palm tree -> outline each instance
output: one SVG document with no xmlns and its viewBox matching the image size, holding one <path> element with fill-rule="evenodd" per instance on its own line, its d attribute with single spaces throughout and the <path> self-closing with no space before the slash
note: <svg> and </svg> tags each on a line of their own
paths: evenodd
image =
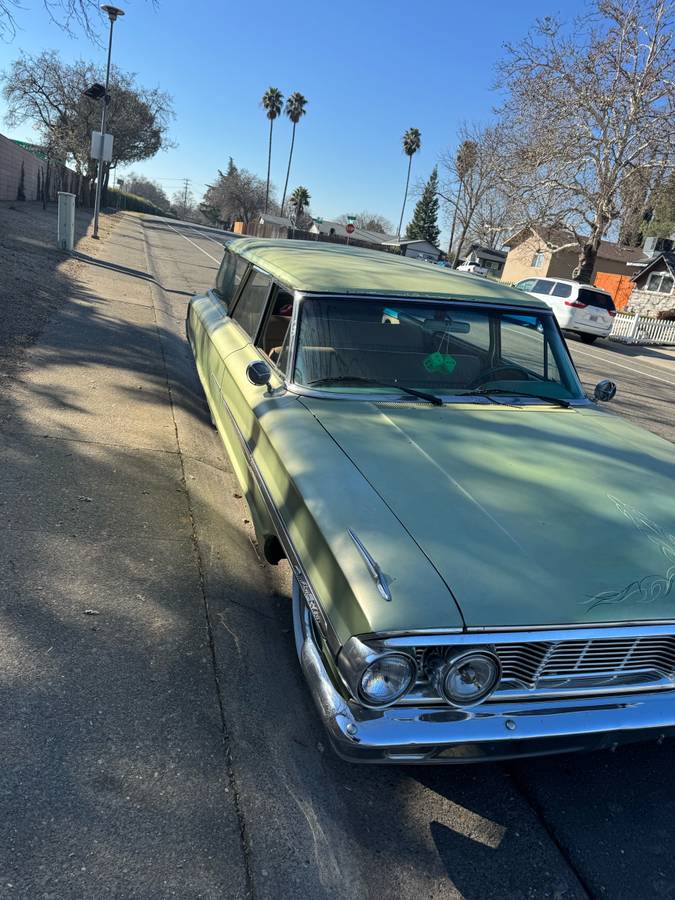
<svg viewBox="0 0 675 900">
<path fill-rule="evenodd" d="M 304 210 L 310 203 L 311 197 L 307 188 L 303 186 L 298 186 L 292 193 L 289 198 L 290 205 L 295 209 L 295 217 L 293 221 L 293 235 Z"/>
<path fill-rule="evenodd" d="M 410 128 L 404 134 L 402 138 L 403 150 L 409 159 L 406 183 L 402 210 L 397 233 L 397 237 L 400 238 L 401 230 L 407 199 L 411 169 L 412 157 L 421 148 L 421 136 L 420 131 L 416 128 Z"/>
<path fill-rule="evenodd" d="M 281 204 L 281 215 L 283 216 L 286 195 L 290 173 L 294 145 L 296 126 L 300 119 L 306 112 L 305 107 L 308 101 L 300 92 L 293 92 L 287 99 L 285 108 L 285 112 L 292 123 L 292 136 L 286 177 Z"/>
<path fill-rule="evenodd" d="M 270 122 L 267 177 L 264 210 L 265 214 L 268 208 L 270 180 L 272 144 L 273 122 L 281 112 L 283 104 L 283 95 L 278 88 L 273 87 L 269 87 L 262 97 L 262 105 Z"/>
</svg>

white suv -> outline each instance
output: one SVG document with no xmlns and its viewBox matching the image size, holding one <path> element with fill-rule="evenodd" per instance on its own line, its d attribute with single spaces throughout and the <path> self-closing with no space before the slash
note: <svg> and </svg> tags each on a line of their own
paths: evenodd
<svg viewBox="0 0 675 900">
<path fill-rule="evenodd" d="M 561 328 L 578 333 L 583 342 L 590 344 L 598 337 L 607 337 L 611 331 L 613 318 L 616 314 L 614 303 L 610 294 L 598 288 L 564 279 L 544 278 L 527 278 L 517 283 L 515 287 L 544 301 L 550 306 Z"/>
</svg>

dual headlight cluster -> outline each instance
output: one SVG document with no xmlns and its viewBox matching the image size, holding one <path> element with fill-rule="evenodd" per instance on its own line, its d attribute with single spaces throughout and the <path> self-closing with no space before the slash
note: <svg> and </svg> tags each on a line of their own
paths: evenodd
<svg viewBox="0 0 675 900">
<path fill-rule="evenodd" d="M 409 653 L 374 649 L 353 637 L 344 647 L 339 659 L 340 670 L 352 694 L 367 706 L 378 708 L 389 706 L 404 697 L 415 683 L 418 674 L 416 661 Z M 439 696 L 455 707 L 472 706 L 486 699 L 497 687 L 501 678 L 501 667 L 498 657 L 487 648 L 456 649 L 430 651 L 425 657 L 424 666 L 425 672 Z"/>
</svg>

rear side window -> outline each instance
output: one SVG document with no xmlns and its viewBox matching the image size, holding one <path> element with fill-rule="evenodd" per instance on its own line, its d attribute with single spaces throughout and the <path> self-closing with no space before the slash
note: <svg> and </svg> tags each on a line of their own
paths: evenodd
<svg viewBox="0 0 675 900">
<path fill-rule="evenodd" d="M 271 284 L 271 279 L 260 271 L 253 271 L 247 280 L 231 315 L 233 320 L 237 322 L 251 338 L 255 338 L 264 312 Z"/>
<path fill-rule="evenodd" d="M 598 307 L 608 311 L 615 311 L 614 302 L 609 294 L 599 291 L 594 291 L 584 288 L 580 288 L 578 292 L 578 300 L 590 306 Z"/>
<path fill-rule="evenodd" d="M 544 279 L 537 279 L 531 289 L 533 293 L 545 294 L 549 294 L 554 285 L 554 282 Z"/>
<path fill-rule="evenodd" d="M 570 298 L 572 290 L 572 286 L 568 284 L 560 283 L 555 283 L 552 293 L 552 296 L 563 298 Z"/>
<path fill-rule="evenodd" d="M 217 275 L 215 289 L 223 301 L 229 306 L 234 297 L 245 272 L 248 264 L 246 260 L 226 249 Z"/>
</svg>

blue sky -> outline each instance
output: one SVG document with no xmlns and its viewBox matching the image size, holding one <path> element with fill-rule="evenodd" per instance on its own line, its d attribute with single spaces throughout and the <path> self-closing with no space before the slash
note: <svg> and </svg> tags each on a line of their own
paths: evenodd
<svg viewBox="0 0 675 900">
<path fill-rule="evenodd" d="M 407 161 L 401 150 L 401 135 L 411 125 L 421 129 L 422 149 L 413 161 L 413 179 L 427 177 L 443 151 L 454 146 L 457 127 L 465 120 L 487 121 L 498 98 L 492 90 L 494 67 L 505 41 L 517 40 L 540 15 L 580 12 L 584 0 L 487 0 L 475 6 L 431 0 L 418 4 L 402 0 L 343 0 L 339 3 L 258 0 L 254 3 L 226 3 L 222 0 L 160 0 L 158 8 L 146 0 L 118 1 L 128 14 L 116 24 L 113 59 L 121 68 L 137 73 L 140 84 L 161 87 L 173 95 L 176 117 L 170 133 L 178 146 L 132 168 L 155 179 L 171 194 L 183 176 L 191 179 L 196 197 L 229 159 L 265 177 L 268 124 L 260 105 L 261 94 L 271 84 L 286 94 L 299 89 L 309 100 L 307 114 L 298 127 L 290 189 L 301 183 L 310 190 L 312 213 L 327 218 L 368 208 L 398 223 Z M 12 44 L 0 44 L 0 68 L 4 68 L 21 50 L 36 54 L 44 49 L 57 49 L 65 59 L 105 59 L 105 51 L 80 36 L 71 39 L 50 22 L 39 0 L 25 0 L 17 13 L 19 30 Z M 282 189 L 290 137 L 290 124 L 283 118 L 276 123 L 271 179 Z M 23 127 L 9 136 L 31 139 L 30 129 Z M 0 98 L 0 118 L 6 111 Z"/>
</svg>

